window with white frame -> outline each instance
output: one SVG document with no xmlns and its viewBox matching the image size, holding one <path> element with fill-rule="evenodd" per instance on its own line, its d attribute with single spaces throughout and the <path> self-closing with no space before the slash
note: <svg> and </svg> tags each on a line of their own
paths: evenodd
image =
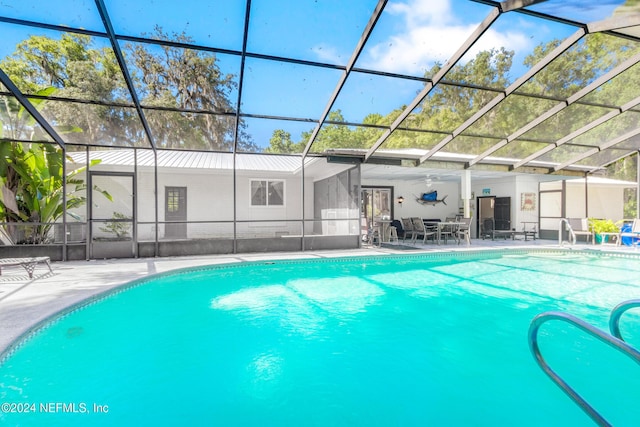
<svg viewBox="0 0 640 427">
<path fill-rule="evenodd" d="M 284 206 L 284 181 L 280 180 L 251 180 L 251 206 Z"/>
</svg>

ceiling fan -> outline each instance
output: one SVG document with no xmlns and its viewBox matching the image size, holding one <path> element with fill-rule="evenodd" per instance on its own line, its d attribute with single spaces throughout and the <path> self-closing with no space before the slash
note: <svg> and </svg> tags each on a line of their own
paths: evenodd
<svg viewBox="0 0 640 427">
<path fill-rule="evenodd" d="M 423 180 L 423 181 L 427 188 L 431 188 L 435 185 L 441 184 L 442 182 L 440 176 L 427 175 L 426 176 Z"/>
<path fill-rule="evenodd" d="M 437 180 L 437 178 L 434 179 L 434 178 L 428 175 L 427 176 L 424 181 L 427 187 L 427 188 L 431 188 L 433 185 L 435 180 L 436 182 Z"/>
<path fill-rule="evenodd" d="M 418 178 L 412 180 L 412 183 L 417 184 L 423 184 L 428 188 L 430 188 L 435 185 L 441 184 L 440 177 L 431 175 L 426 175 L 426 176 Z"/>
</svg>

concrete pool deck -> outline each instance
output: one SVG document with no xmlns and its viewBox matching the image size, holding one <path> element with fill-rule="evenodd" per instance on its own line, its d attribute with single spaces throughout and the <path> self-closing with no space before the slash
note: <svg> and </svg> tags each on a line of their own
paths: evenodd
<svg viewBox="0 0 640 427">
<path fill-rule="evenodd" d="M 52 273 L 43 265 L 39 265 L 34 272 L 33 279 L 29 279 L 25 270 L 21 267 L 3 268 L 0 278 L 0 354 L 2 354 L 12 342 L 37 324 L 58 312 L 96 295 L 134 280 L 150 275 L 182 268 L 251 261 L 326 258 L 394 254 L 413 254 L 438 251 L 447 252 L 503 248 L 523 249 L 530 248 L 542 248 L 559 249 L 557 241 L 545 240 L 525 241 L 499 240 L 479 240 L 473 239 L 471 246 L 451 244 L 446 245 L 422 244 L 415 245 L 416 249 L 408 250 L 408 245 L 403 247 L 401 242 L 396 250 L 393 244 L 380 248 L 376 247 L 367 247 L 359 249 L 276 253 L 259 253 L 182 257 L 123 259 L 56 262 L 52 263 Z M 634 248 L 596 245 L 577 244 L 573 249 L 584 249 L 610 251 L 640 252 Z"/>
</svg>

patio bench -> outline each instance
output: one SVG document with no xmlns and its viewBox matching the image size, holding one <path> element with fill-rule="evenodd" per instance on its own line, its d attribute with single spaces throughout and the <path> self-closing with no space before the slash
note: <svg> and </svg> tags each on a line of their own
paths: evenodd
<svg viewBox="0 0 640 427">
<path fill-rule="evenodd" d="M 40 257 L 18 258 L 4 258 L 0 259 L 0 276 L 2 273 L 2 267 L 11 266 L 21 266 L 28 272 L 29 278 L 33 278 L 33 273 L 37 264 L 45 262 L 51 273 L 50 257 L 46 256 L 42 256 Z"/>
<path fill-rule="evenodd" d="M 524 236 L 524 241 L 528 241 L 528 238 L 533 238 L 531 239 L 536 240 L 536 231 L 534 230 L 524 230 L 520 231 L 513 231 L 511 232 L 512 238 L 514 241 L 516 236 Z"/>
<path fill-rule="evenodd" d="M 513 239 L 514 234 L 514 231 L 510 230 L 493 230 L 492 233 L 493 234 L 492 239 L 493 241 L 496 237 L 500 237 L 505 239 L 505 241 L 508 237 Z"/>
</svg>

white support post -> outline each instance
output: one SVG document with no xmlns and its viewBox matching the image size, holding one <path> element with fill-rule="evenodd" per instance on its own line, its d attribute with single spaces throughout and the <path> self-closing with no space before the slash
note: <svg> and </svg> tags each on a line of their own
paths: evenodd
<svg viewBox="0 0 640 427">
<path fill-rule="evenodd" d="M 463 199 L 463 203 L 464 217 L 469 219 L 471 216 L 470 208 L 471 190 L 471 177 L 470 170 L 463 170 L 461 177 L 461 198 Z"/>
</svg>

